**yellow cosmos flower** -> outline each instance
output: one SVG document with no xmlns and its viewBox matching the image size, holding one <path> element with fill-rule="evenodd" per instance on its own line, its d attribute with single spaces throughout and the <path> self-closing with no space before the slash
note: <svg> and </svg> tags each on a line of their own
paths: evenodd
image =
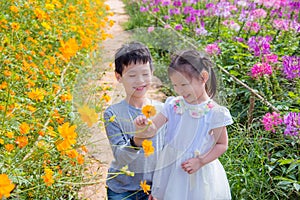
<svg viewBox="0 0 300 200">
<path fill-rule="evenodd" d="M 146 105 L 142 107 L 142 112 L 146 117 L 147 118 L 151 118 L 149 117 L 155 116 L 156 112 L 156 110 L 154 106 L 150 105 Z"/>
<path fill-rule="evenodd" d="M 147 157 L 154 153 L 155 148 L 152 146 L 152 141 L 150 140 L 144 140 L 142 143 L 142 147 L 144 151 L 145 155 L 145 157 Z"/>
<path fill-rule="evenodd" d="M 106 100 L 104 101 L 109 102 L 111 99 L 111 97 L 107 94 L 105 92 L 101 98 L 101 100 Z"/>
<path fill-rule="evenodd" d="M 66 139 L 70 140 L 71 141 L 76 139 L 77 137 L 77 133 L 75 132 L 76 126 L 77 125 L 68 126 L 70 125 L 68 121 L 67 123 L 63 124 L 63 125 L 58 127 L 58 131 L 63 138 Z"/>
<path fill-rule="evenodd" d="M 11 6 L 9 7 L 12 12 L 16 13 L 20 12 L 19 11 L 18 7 L 14 6 Z"/>
<path fill-rule="evenodd" d="M 12 132 L 8 132 L 7 131 L 6 136 L 11 139 L 12 138 L 14 137 L 14 133 Z"/>
<path fill-rule="evenodd" d="M 86 105 L 81 106 L 83 107 L 78 108 L 78 111 L 80 114 L 82 121 L 86 122 L 89 127 L 90 127 L 95 123 L 96 123 L 98 119 L 98 115 L 95 111 L 95 110 L 90 108 Z"/>
<path fill-rule="evenodd" d="M 140 182 L 140 186 L 144 192 L 145 193 L 148 195 L 149 195 L 149 192 L 147 191 L 150 191 L 150 184 L 149 186 L 146 182 L 146 180 Z"/>
<path fill-rule="evenodd" d="M 29 92 L 27 94 L 30 99 L 38 101 L 42 101 L 44 98 L 44 93 L 45 93 L 43 89 L 35 88 L 37 89 L 33 89 Z"/>
<path fill-rule="evenodd" d="M 10 192 L 14 189 L 15 185 L 14 185 L 6 174 L 0 174 L 0 199 L 4 198 L 3 197 L 7 198 L 10 197 Z"/>
<path fill-rule="evenodd" d="M 45 7 L 47 10 L 54 10 L 55 6 L 52 4 L 46 4 Z"/>
<path fill-rule="evenodd" d="M 110 122 L 114 122 L 116 117 L 115 115 L 114 115 L 110 117 L 108 121 Z"/>
<path fill-rule="evenodd" d="M 51 26 L 46 22 L 42 22 L 41 24 L 46 30 L 50 30 L 51 28 Z"/>
<path fill-rule="evenodd" d="M 12 24 L 11 22 L 11 28 L 16 31 L 19 30 L 20 26 L 18 23 L 13 22 Z"/>
<path fill-rule="evenodd" d="M 4 144 L 4 140 L 0 138 L 0 144 L 4 145 L 2 144 Z"/>
<path fill-rule="evenodd" d="M 78 157 L 78 153 L 75 149 L 71 149 L 71 150 L 66 151 L 66 155 L 67 154 L 69 158 L 77 158 Z"/>
</svg>

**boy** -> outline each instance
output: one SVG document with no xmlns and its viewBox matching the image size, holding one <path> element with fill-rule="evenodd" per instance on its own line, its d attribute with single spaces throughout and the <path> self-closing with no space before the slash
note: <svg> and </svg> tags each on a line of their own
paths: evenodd
<svg viewBox="0 0 300 200">
<path fill-rule="evenodd" d="M 115 53 L 115 77 L 124 87 L 126 95 L 125 99 L 108 107 L 104 113 L 106 133 L 110 143 L 113 152 L 114 158 L 108 171 L 107 183 L 107 194 L 108 200 L 120 200 L 124 198 L 137 200 L 147 200 L 148 196 L 140 186 L 141 181 L 146 181 L 147 185 L 151 186 L 153 173 L 157 157 L 157 153 L 162 147 L 163 143 L 164 127 L 159 131 L 157 135 L 144 135 L 141 133 L 134 133 L 135 129 L 133 123 L 134 118 L 141 114 L 141 108 L 146 105 L 152 105 L 156 107 L 157 112 L 163 107 L 162 103 L 146 98 L 146 94 L 150 86 L 153 73 L 152 59 L 148 48 L 139 42 L 132 42 L 123 46 Z M 143 150 L 141 147 L 144 139 L 152 139 L 152 141 L 156 152 L 148 157 L 145 157 Z M 124 175 L 119 173 L 128 167 L 129 172 L 134 172 L 134 176 Z"/>
</svg>

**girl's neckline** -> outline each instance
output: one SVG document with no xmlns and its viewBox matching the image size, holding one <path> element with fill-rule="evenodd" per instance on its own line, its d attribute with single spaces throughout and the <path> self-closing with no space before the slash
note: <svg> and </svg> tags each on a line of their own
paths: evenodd
<svg viewBox="0 0 300 200">
<path fill-rule="evenodd" d="M 174 101 L 173 108 L 176 114 L 182 115 L 183 114 L 186 112 L 188 112 L 191 117 L 194 118 L 200 118 L 208 113 L 214 106 L 213 101 L 210 99 L 207 100 L 199 104 L 190 104 L 185 101 L 183 97 L 179 96 L 180 97 L 175 97 Z"/>
</svg>

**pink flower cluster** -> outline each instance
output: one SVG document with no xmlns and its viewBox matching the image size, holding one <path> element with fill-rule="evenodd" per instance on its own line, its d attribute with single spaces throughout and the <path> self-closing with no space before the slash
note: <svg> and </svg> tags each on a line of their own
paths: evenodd
<svg viewBox="0 0 300 200">
<path fill-rule="evenodd" d="M 263 62 L 265 63 L 258 63 L 254 65 L 251 69 L 251 77 L 256 78 L 261 77 L 265 75 L 272 75 L 272 69 L 271 65 L 268 65 L 270 64 Z"/>
<path fill-rule="evenodd" d="M 268 131 L 273 131 L 271 132 L 275 133 L 275 127 L 283 123 L 283 119 L 281 118 L 279 113 L 273 112 L 272 114 L 270 113 L 266 113 L 263 118 L 262 122 L 264 125 L 265 130 Z"/>
<path fill-rule="evenodd" d="M 209 44 L 205 47 L 205 51 L 210 55 L 217 55 L 221 53 L 221 49 L 219 48 L 218 44 L 214 43 L 213 44 Z"/>
</svg>

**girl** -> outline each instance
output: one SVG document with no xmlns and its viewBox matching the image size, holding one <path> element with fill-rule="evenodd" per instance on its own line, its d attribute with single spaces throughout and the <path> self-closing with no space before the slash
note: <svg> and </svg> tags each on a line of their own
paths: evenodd
<svg viewBox="0 0 300 200">
<path fill-rule="evenodd" d="M 166 100 L 163 111 L 156 116 L 151 122 L 144 116 L 138 116 L 135 120 L 135 124 L 137 131 L 146 132 L 153 132 L 160 128 L 163 124 L 167 123 L 167 132 L 165 138 L 165 146 L 158 161 L 154 175 L 152 190 L 152 198 L 159 200 L 200 200 L 231 199 L 230 189 L 224 168 L 218 159 L 226 150 L 228 145 L 226 126 L 233 123 L 230 113 L 227 108 L 219 105 L 212 99 L 216 92 L 216 78 L 213 69 L 213 64 L 210 59 L 200 52 L 193 50 L 188 50 L 180 53 L 173 58 L 168 70 L 169 77 L 176 92 L 179 96 L 175 97 L 170 97 Z"/>
</svg>

